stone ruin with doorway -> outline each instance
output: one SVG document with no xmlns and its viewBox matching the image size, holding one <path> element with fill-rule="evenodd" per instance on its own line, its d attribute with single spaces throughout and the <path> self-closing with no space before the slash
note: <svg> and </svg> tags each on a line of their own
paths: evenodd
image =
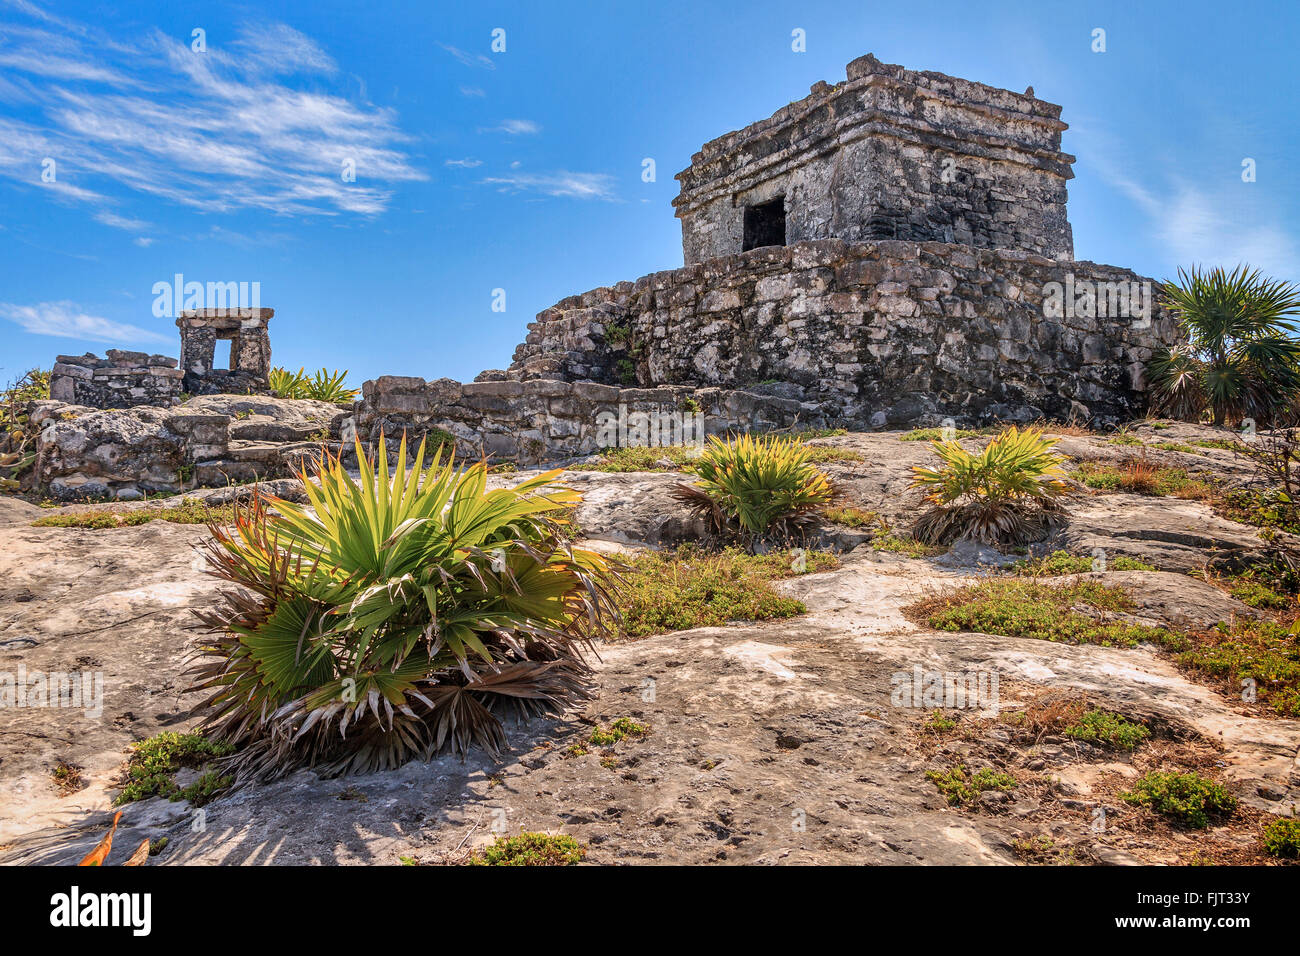
<svg viewBox="0 0 1300 956">
<path fill-rule="evenodd" d="M 275 312 L 269 308 L 216 308 L 185 311 L 175 320 L 181 337 L 180 359 L 155 354 L 109 349 L 103 359 L 89 352 L 81 356 L 59 355 L 51 373 L 51 399 L 98 409 L 175 405 L 183 394 L 268 394 L 271 361 L 268 325 Z M 228 367 L 217 367 L 218 344 L 229 342 Z"/>
<path fill-rule="evenodd" d="M 275 312 L 270 308 L 218 308 L 182 312 L 176 321 L 181 337 L 180 367 L 184 375 L 184 390 L 192 394 L 250 394 L 268 392 L 271 358 L 268 325 Z M 218 343 L 229 343 L 229 364 L 225 369 L 215 366 Z"/>
</svg>

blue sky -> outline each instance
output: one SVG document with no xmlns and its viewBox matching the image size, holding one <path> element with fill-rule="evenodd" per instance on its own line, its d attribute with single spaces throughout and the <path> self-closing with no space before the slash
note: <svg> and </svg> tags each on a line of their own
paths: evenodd
<svg viewBox="0 0 1300 956">
<path fill-rule="evenodd" d="M 1037 95 L 1064 106 L 1064 150 L 1079 156 L 1069 190 L 1077 256 L 1165 278 L 1181 264 L 1250 262 L 1279 278 L 1300 279 L 1299 84 L 1293 58 L 1300 43 L 1300 3 L 1248 3 L 699 2 L 454 4 L 429 2 L 161 3 L 0 0 L 0 383 L 62 354 L 122 347 L 177 354 L 173 319 L 153 316 L 153 285 L 181 273 L 189 280 L 259 282 L 278 365 L 349 368 L 353 383 L 385 373 L 469 379 L 482 369 L 504 367 L 534 314 L 567 295 L 681 264 L 680 229 L 670 207 L 678 173 L 707 139 L 767 116 L 821 80 L 841 81 L 846 63 L 862 54 Z M 806 52 L 790 49 L 794 29 L 806 31 Z M 641 180 L 645 158 L 656 160 L 656 182 Z M 491 51 L 494 29 L 505 30 L 505 52 Z M 1255 160 L 1256 181 L 1241 181 L 1245 158 Z M 505 312 L 492 311 L 494 289 L 505 289 Z M 1097 28 L 1105 30 L 1106 52 L 1091 49 Z M 355 161 L 355 183 L 340 175 L 348 159 Z M 195 29 L 203 30 L 204 51 L 193 50 Z"/>
</svg>

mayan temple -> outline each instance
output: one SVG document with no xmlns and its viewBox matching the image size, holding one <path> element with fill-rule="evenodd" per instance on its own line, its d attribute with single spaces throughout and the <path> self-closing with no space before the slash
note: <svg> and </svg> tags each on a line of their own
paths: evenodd
<svg viewBox="0 0 1300 956">
<path fill-rule="evenodd" d="M 682 186 L 674 204 L 682 225 L 684 267 L 572 296 L 539 314 L 506 373 L 486 372 L 480 380 L 592 382 L 641 389 L 680 387 L 740 390 L 815 409 L 832 420 L 872 427 L 924 424 L 947 418 L 970 423 L 1047 418 L 1116 422 L 1143 410 L 1142 368 L 1155 346 L 1175 340 L 1174 325 L 1152 300 L 1150 280 L 1124 269 L 1075 260 L 1065 200 L 1074 157 L 1061 151 L 1061 107 L 1040 99 L 933 72 L 911 71 L 867 55 L 849 64 L 844 82 L 815 84 L 808 96 L 765 119 L 709 142 L 676 177 Z"/>
</svg>

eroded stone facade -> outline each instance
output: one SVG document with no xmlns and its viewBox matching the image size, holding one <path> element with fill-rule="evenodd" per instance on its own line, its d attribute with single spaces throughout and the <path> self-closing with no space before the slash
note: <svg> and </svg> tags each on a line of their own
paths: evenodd
<svg viewBox="0 0 1300 956">
<path fill-rule="evenodd" d="M 808 97 L 784 107 L 769 118 L 708 142 L 677 177 L 682 186 L 673 206 L 682 222 L 684 258 L 687 265 L 761 246 L 824 238 L 932 241 L 1025 251 L 1057 259 L 1073 259 L 1072 235 L 1066 212 L 1067 186 L 1074 157 L 1061 151 L 1061 107 L 1036 98 L 936 73 L 907 70 L 867 55 L 848 64 L 846 81 L 832 85 L 819 81 Z"/>
<path fill-rule="evenodd" d="M 597 289 L 565 300 L 538 315 L 505 376 L 516 379 L 553 378 L 649 386 L 698 384 L 741 390 L 765 382 L 790 382 L 800 400 L 819 403 L 833 420 L 879 427 L 934 423 L 948 417 L 969 423 L 1049 417 L 1110 423 L 1128 420 L 1144 412 L 1142 369 L 1155 344 L 1176 339 L 1175 323 L 1155 300 L 1152 282 L 1130 271 L 1088 262 L 1064 262 L 1014 250 L 989 250 L 954 244 L 891 241 L 852 243 L 830 239 L 760 249 Z M 1053 291 L 1073 292 L 1072 309 L 1054 309 Z"/>
</svg>

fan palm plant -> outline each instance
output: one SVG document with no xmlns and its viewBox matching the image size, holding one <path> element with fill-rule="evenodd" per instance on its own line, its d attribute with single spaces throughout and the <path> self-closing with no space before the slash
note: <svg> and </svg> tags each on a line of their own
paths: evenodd
<svg viewBox="0 0 1300 956">
<path fill-rule="evenodd" d="M 1294 317 L 1300 318 L 1300 289 L 1294 284 L 1262 277 L 1259 270 L 1242 265 L 1228 273 L 1223 268 L 1179 270 L 1179 282 L 1165 281 L 1162 290 L 1165 303 L 1178 320 L 1189 340 L 1156 353 L 1147 367 L 1154 413 L 1195 422 L 1208 413 L 1216 426 L 1251 416 L 1261 425 L 1271 423 L 1282 410 L 1293 403 L 1300 388 L 1300 344 L 1290 336 L 1297 331 Z"/>
<path fill-rule="evenodd" d="M 323 368 L 309 377 L 301 367 L 296 373 L 278 366 L 270 371 L 269 386 L 280 398 L 307 399 L 342 404 L 353 401 L 361 390 L 346 386 L 347 370 L 333 372 Z"/>
<path fill-rule="evenodd" d="M 970 453 L 955 440 L 931 443 L 943 463 L 939 468 L 914 467 L 913 485 L 928 490 L 927 499 L 934 506 L 919 519 L 913 531 L 914 538 L 929 544 L 944 545 L 964 536 L 992 545 L 1017 544 L 1038 539 L 1047 532 L 1053 519 L 1062 512 L 1058 499 L 1069 491 L 1060 466 L 1064 457 L 1051 451 L 1058 439 L 1046 439 L 1040 430 L 1020 430 L 1013 426 L 999 434 L 979 454 Z"/>
<path fill-rule="evenodd" d="M 240 780 L 271 777 L 306 764 L 333 774 L 389 767 L 451 747 L 463 752 L 472 742 L 497 753 L 506 743 L 499 713 L 511 709 L 523 715 L 552 712 L 588 695 L 589 672 L 582 651 L 616 621 L 606 565 L 599 554 L 571 547 L 566 538 L 567 515 L 581 496 L 555 483 L 556 471 L 529 478 L 512 488 L 488 491 L 485 464 L 461 468 L 438 451 L 425 468 L 423 442 L 409 467 L 404 438 L 391 476 L 383 439 L 373 460 L 359 447 L 360 481 L 352 480 L 337 457 L 322 456 L 302 478 L 311 508 L 257 495 L 230 530 L 215 526 L 204 550 L 211 574 L 241 587 L 223 591 L 218 607 L 198 613 L 209 636 L 201 648 L 194 686 L 209 695 L 199 707 L 208 736 L 239 748 L 231 763 Z"/>
<path fill-rule="evenodd" d="M 798 440 L 779 437 L 746 435 L 727 441 L 711 435 L 707 449 L 692 463 L 699 480 L 690 485 L 680 484 L 673 491 L 674 496 L 685 501 L 708 520 L 717 533 L 752 537 L 772 533 L 788 536 L 815 520 L 815 513 L 829 502 L 834 495 L 829 478 L 809 462 L 810 451 Z"/>
</svg>

